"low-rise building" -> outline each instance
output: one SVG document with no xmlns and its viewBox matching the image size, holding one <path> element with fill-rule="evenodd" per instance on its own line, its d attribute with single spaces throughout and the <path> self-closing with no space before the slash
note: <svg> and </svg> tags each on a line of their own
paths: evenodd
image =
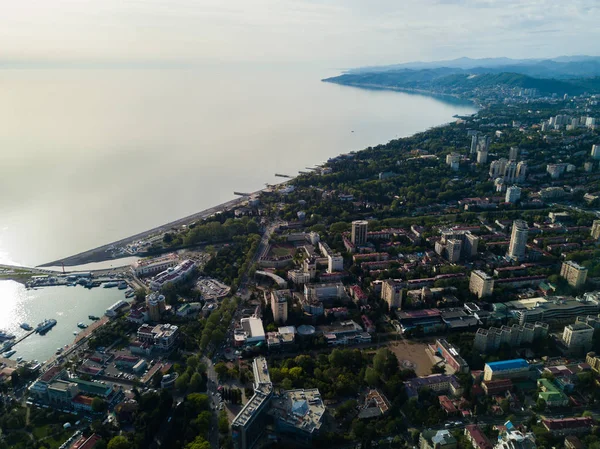
<svg viewBox="0 0 600 449">
<path fill-rule="evenodd" d="M 464 434 L 474 449 L 493 449 L 493 446 L 490 441 L 478 425 L 474 424 L 470 424 L 465 427 Z"/>
<path fill-rule="evenodd" d="M 439 354 L 450 368 L 455 372 L 462 373 L 468 373 L 470 369 L 467 363 L 460 355 L 455 347 L 447 342 L 447 340 L 442 338 L 437 338 L 434 346 L 430 345 L 430 347 L 434 353 Z"/>
<path fill-rule="evenodd" d="M 425 388 L 432 390 L 439 393 L 447 392 L 453 396 L 459 396 L 462 394 L 463 390 L 458 380 L 455 375 L 439 374 L 435 374 L 411 379 L 404 382 L 406 391 L 409 397 L 416 397 L 420 391 Z"/>
<path fill-rule="evenodd" d="M 535 438 L 534 434 L 530 432 L 524 433 L 516 429 L 510 421 L 508 421 L 502 427 L 499 435 L 497 444 L 494 447 L 494 449 L 536 449 Z"/>
<path fill-rule="evenodd" d="M 163 286 L 180 282 L 187 278 L 193 271 L 196 265 L 196 263 L 192 260 L 185 260 L 174 267 L 171 267 L 161 272 L 152 279 L 150 283 L 150 288 L 155 291 L 160 290 Z"/>
<path fill-rule="evenodd" d="M 513 382 L 509 379 L 500 379 L 496 380 L 484 381 L 481 384 L 482 388 L 487 396 L 491 396 L 506 392 L 507 391 L 512 391 L 513 387 Z"/>
<path fill-rule="evenodd" d="M 131 266 L 132 270 L 136 276 L 141 277 L 157 274 L 177 265 L 179 258 L 174 252 L 166 255 L 154 258 L 139 259 Z"/>
<path fill-rule="evenodd" d="M 153 326 L 144 323 L 137 331 L 137 340 L 142 343 L 147 343 L 156 349 L 166 351 L 172 349 L 178 337 L 178 328 L 176 325 L 164 324 L 160 324 Z"/>
<path fill-rule="evenodd" d="M 562 391 L 551 381 L 545 378 L 541 378 L 537 380 L 538 388 L 542 389 L 538 396 L 539 398 L 543 399 L 546 403 L 548 407 L 561 407 L 569 405 L 569 399 L 567 395 Z"/>
<path fill-rule="evenodd" d="M 502 379 L 528 378 L 530 375 L 530 370 L 529 363 L 523 359 L 513 359 L 504 361 L 492 362 L 486 363 L 484 369 L 484 380 L 486 381 Z"/>
<path fill-rule="evenodd" d="M 570 418 L 552 419 L 543 419 L 542 424 L 548 432 L 555 436 L 562 436 L 582 434 L 590 432 L 591 428 L 596 424 L 592 417 L 568 417 Z"/>
<path fill-rule="evenodd" d="M 255 344 L 266 341 L 266 338 L 262 320 L 256 316 L 253 316 L 240 319 L 240 328 L 235 329 L 234 334 L 234 345 L 239 346 L 246 344 Z"/>
<path fill-rule="evenodd" d="M 426 430 L 421 433 L 419 439 L 419 449 L 457 449 L 457 441 L 451 433 L 447 430 Z"/>
</svg>

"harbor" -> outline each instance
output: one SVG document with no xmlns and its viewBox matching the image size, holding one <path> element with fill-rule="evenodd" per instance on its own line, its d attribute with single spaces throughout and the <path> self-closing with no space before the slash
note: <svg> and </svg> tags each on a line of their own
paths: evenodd
<svg viewBox="0 0 600 449">
<path fill-rule="evenodd" d="M 15 363 L 18 358 L 27 361 L 37 361 L 42 363 L 51 359 L 55 356 L 58 349 L 65 350 L 70 346 L 88 335 L 95 329 L 105 323 L 104 311 L 118 300 L 124 299 L 124 290 L 119 290 L 118 285 L 113 288 L 95 288 L 89 289 L 79 285 L 74 286 L 60 285 L 44 288 L 37 287 L 28 289 L 22 284 L 14 281 L 0 281 L 0 293 L 3 299 L 3 312 L 0 316 L 0 329 L 14 335 L 14 339 L 0 343 L 0 347 L 7 345 L 0 356 Z M 47 320 L 56 320 L 55 324 L 36 332 L 37 328 Z M 31 324 L 32 330 L 25 330 L 20 324 Z M 3 356 L 10 351 L 16 351 L 7 358 Z M 78 326 L 80 322 L 83 326 Z"/>
</svg>

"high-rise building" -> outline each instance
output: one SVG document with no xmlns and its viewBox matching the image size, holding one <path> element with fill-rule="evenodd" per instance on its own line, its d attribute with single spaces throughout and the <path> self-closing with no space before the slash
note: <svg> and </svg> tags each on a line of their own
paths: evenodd
<svg viewBox="0 0 600 449">
<path fill-rule="evenodd" d="M 575 288 L 580 288 L 585 284 L 587 277 L 588 269 L 572 261 L 567 261 L 562 263 L 560 275 L 567 280 L 568 284 Z"/>
<path fill-rule="evenodd" d="M 600 220 L 594 220 L 593 223 L 591 230 L 591 237 L 594 239 L 600 239 Z"/>
<path fill-rule="evenodd" d="M 504 173 L 504 181 L 508 183 L 511 183 L 516 182 L 517 178 L 517 163 L 513 161 L 509 161 L 506 165 Z"/>
<path fill-rule="evenodd" d="M 285 290 L 277 290 L 271 292 L 271 307 L 273 315 L 273 318 L 276 323 L 283 324 L 287 321 L 288 315 L 288 299 L 289 291 Z"/>
<path fill-rule="evenodd" d="M 336 272 L 343 271 L 344 267 L 344 260 L 342 255 L 338 253 L 334 253 L 336 254 L 332 254 L 328 255 L 328 273 L 332 273 Z"/>
<path fill-rule="evenodd" d="M 459 153 L 453 153 L 455 152 L 448 154 L 446 157 L 446 164 L 450 166 L 452 170 L 457 170 L 459 169 L 460 157 L 461 157 Z"/>
<path fill-rule="evenodd" d="M 591 155 L 592 158 L 596 160 L 600 160 L 600 145 L 596 144 L 592 146 Z"/>
<path fill-rule="evenodd" d="M 483 164 L 487 163 L 488 156 L 488 152 L 487 151 L 479 150 L 477 153 L 477 163 L 479 164 Z"/>
<path fill-rule="evenodd" d="M 519 182 L 523 182 L 526 180 L 527 174 L 527 163 L 524 161 L 522 161 L 517 164 L 516 181 Z"/>
<path fill-rule="evenodd" d="M 592 341 L 594 332 L 594 328 L 587 324 L 581 322 L 577 322 L 573 324 L 565 326 L 563 331 L 562 340 L 567 349 L 574 352 L 577 351 L 584 353 L 588 352 L 592 347 Z"/>
<path fill-rule="evenodd" d="M 476 134 L 472 136 L 470 151 L 470 154 L 474 154 L 477 152 L 479 136 Z"/>
<path fill-rule="evenodd" d="M 365 244 L 367 240 L 368 225 L 368 221 L 364 220 L 358 220 L 352 222 L 352 226 L 351 241 L 355 246 L 361 246 Z"/>
<path fill-rule="evenodd" d="M 388 304 L 389 309 L 401 309 L 403 296 L 402 285 L 400 280 L 389 279 L 382 282 L 381 298 Z"/>
<path fill-rule="evenodd" d="M 166 304 L 165 297 L 157 292 L 153 292 L 146 296 L 146 304 L 148 315 L 149 320 L 155 322 L 159 321 L 162 313 L 166 310 Z"/>
<path fill-rule="evenodd" d="M 501 159 L 494 161 L 490 164 L 489 176 L 492 178 L 503 177 L 506 166 L 508 162 L 508 160 L 504 158 L 501 158 Z"/>
<path fill-rule="evenodd" d="M 460 259 L 462 248 L 462 241 L 458 239 L 448 239 L 446 247 L 448 257 L 448 261 L 452 263 L 458 262 Z"/>
<path fill-rule="evenodd" d="M 525 253 L 528 235 L 528 227 L 527 223 L 523 220 L 514 220 L 512 228 L 511 240 L 510 241 L 509 250 L 506 257 L 516 261 L 521 261 L 525 259 Z"/>
<path fill-rule="evenodd" d="M 491 276 L 484 272 L 480 270 L 474 270 L 471 274 L 469 288 L 471 292 L 475 294 L 480 298 L 487 296 L 490 296 L 493 292 L 494 284 L 494 280 Z"/>
<path fill-rule="evenodd" d="M 521 189 L 516 186 L 512 186 L 508 188 L 507 189 L 505 200 L 508 203 L 516 203 L 521 197 Z"/>
<path fill-rule="evenodd" d="M 517 147 L 511 147 L 509 151 L 509 160 L 512 161 L 517 161 L 519 153 L 519 148 Z"/>
</svg>

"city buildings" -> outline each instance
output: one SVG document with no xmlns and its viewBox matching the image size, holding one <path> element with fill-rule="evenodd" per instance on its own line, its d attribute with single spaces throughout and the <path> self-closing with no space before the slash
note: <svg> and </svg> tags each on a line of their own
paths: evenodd
<svg viewBox="0 0 600 449">
<path fill-rule="evenodd" d="M 586 267 L 580 265 L 573 261 L 566 261 L 562 263 L 560 275 L 567 280 L 568 284 L 575 288 L 580 288 L 586 283 L 588 270 Z"/>
<path fill-rule="evenodd" d="M 544 338 L 548 335 L 549 328 L 548 324 L 537 322 L 535 324 L 531 323 L 526 323 L 522 325 L 504 326 L 500 328 L 492 327 L 488 329 L 480 328 L 476 332 L 474 340 L 474 349 L 481 353 L 492 353 L 498 350 L 501 345 L 505 344 L 511 347 L 517 347 L 532 343 L 535 339 Z"/>
<path fill-rule="evenodd" d="M 155 322 L 159 321 L 162 313 L 166 310 L 166 301 L 164 296 L 156 292 L 152 292 L 146 296 L 146 305 L 148 317 L 149 320 Z"/>
<path fill-rule="evenodd" d="M 178 326 L 167 324 L 159 324 L 155 326 L 152 326 L 148 324 L 144 324 L 138 328 L 137 335 L 137 340 L 142 343 L 146 343 L 159 350 L 167 351 L 173 348 L 178 336 Z"/>
<path fill-rule="evenodd" d="M 498 441 L 494 448 L 495 449 L 536 449 L 535 438 L 533 433 L 523 433 L 515 428 L 513 424 L 508 420 L 503 427 L 498 437 Z"/>
<path fill-rule="evenodd" d="M 519 201 L 521 197 L 521 190 L 522 189 L 517 186 L 510 186 L 512 187 L 508 187 L 506 193 L 505 197 L 505 201 L 508 203 L 512 203 L 513 204 Z"/>
<path fill-rule="evenodd" d="M 140 277 L 154 275 L 177 265 L 179 259 L 175 253 L 171 253 L 169 254 L 155 258 L 139 259 L 131 266 L 132 270 L 136 276 Z"/>
<path fill-rule="evenodd" d="M 487 437 L 483 432 L 479 426 L 475 424 L 470 424 L 465 426 L 464 434 L 474 449 L 494 449 L 491 443 Z"/>
<path fill-rule="evenodd" d="M 435 374 L 427 376 L 410 379 L 404 382 L 404 384 L 408 397 L 416 397 L 421 390 L 425 388 L 435 391 L 437 393 L 442 393 L 446 392 L 454 396 L 459 396 L 464 392 L 458 380 L 455 375 L 441 374 Z"/>
<path fill-rule="evenodd" d="M 590 233 L 592 238 L 597 240 L 600 239 L 600 220 L 594 220 L 592 226 L 591 231 Z"/>
<path fill-rule="evenodd" d="M 556 384 L 548 379 L 544 378 L 541 378 L 537 380 L 538 389 L 542 390 L 538 393 L 538 398 L 543 399 L 548 407 L 563 407 L 569 405 L 569 399 L 567 395 L 556 386 Z"/>
<path fill-rule="evenodd" d="M 275 323 L 283 324 L 287 321 L 288 315 L 288 304 L 289 290 L 277 290 L 271 292 L 271 307 Z"/>
<path fill-rule="evenodd" d="M 395 309 L 401 309 L 402 305 L 403 295 L 402 282 L 399 280 L 387 279 L 382 282 L 381 289 L 381 298 L 387 303 L 390 310 Z"/>
<path fill-rule="evenodd" d="M 537 321 L 544 322 L 554 321 L 556 322 L 573 321 L 579 316 L 592 315 L 600 313 L 600 293 L 596 292 L 594 293 L 586 293 L 580 298 L 573 299 L 563 298 L 558 298 L 549 300 L 540 297 L 508 302 L 504 304 L 519 321 L 520 325 Z"/>
<path fill-rule="evenodd" d="M 328 267 L 327 272 L 330 273 L 338 272 L 343 271 L 344 267 L 344 260 L 342 255 L 338 253 L 334 253 L 336 254 L 331 254 L 327 256 L 328 260 Z"/>
<path fill-rule="evenodd" d="M 596 144 L 592 146 L 591 154 L 590 154 L 593 159 L 596 160 L 600 160 L 600 145 Z"/>
<path fill-rule="evenodd" d="M 474 258 L 477 254 L 479 238 L 470 231 L 469 230 L 449 229 L 444 229 L 440 231 L 441 235 L 441 239 L 435 243 L 435 252 L 440 255 L 447 258 L 448 262 L 455 263 L 461 260 L 468 260 Z"/>
<path fill-rule="evenodd" d="M 520 148 L 512 146 L 514 147 L 510 147 L 509 154 L 509 158 L 507 158 L 511 161 L 517 161 L 518 159 L 519 153 L 519 149 Z"/>
<path fill-rule="evenodd" d="M 267 363 L 265 357 L 256 357 L 253 362 L 254 384 L 254 393 L 232 422 L 232 438 L 235 449 L 251 449 L 262 435 L 266 427 L 267 419 L 267 414 L 273 392 L 273 387 L 269 375 Z"/>
<path fill-rule="evenodd" d="M 488 155 L 488 151 L 486 150 L 480 150 L 478 151 L 477 152 L 477 163 L 479 164 L 483 164 L 487 163 Z"/>
<path fill-rule="evenodd" d="M 240 321 L 240 327 L 234 330 L 234 344 L 237 346 L 241 346 L 245 344 L 255 344 L 266 341 L 265 333 L 262 320 L 255 316 L 242 318 Z"/>
<path fill-rule="evenodd" d="M 563 418 L 557 419 L 547 418 L 542 420 L 542 424 L 548 432 L 555 436 L 561 436 L 575 435 L 589 432 L 591 428 L 596 424 L 592 417 L 570 417 L 568 418 Z"/>
<path fill-rule="evenodd" d="M 480 270 L 473 270 L 470 277 L 469 289 L 472 293 L 476 294 L 478 298 L 492 295 L 494 286 L 494 280 L 491 276 L 484 272 Z"/>
<path fill-rule="evenodd" d="M 523 359 L 514 359 L 510 360 L 486 363 L 484 369 L 484 376 L 483 378 L 485 381 L 501 379 L 528 378 L 530 374 L 529 363 Z"/>
<path fill-rule="evenodd" d="M 507 255 L 508 258 L 517 262 L 525 260 L 525 253 L 528 235 L 528 227 L 527 223 L 523 220 L 515 220 L 513 223 L 510 243 L 509 248 Z"/>
<path fill-rule="evenodd" d="M 593 327 L 587 324 L 580 322 L 576 322 L 576 323 L 565 326 L 562 336 L 562 341 L 570 354 L 577 353 L 587 353 L 592 347 L 592 343 L 594 331 Z"/>
<path fill-rule="evenodd" d="M 185 260 L 175 267 L 171 267 L 155 276 L 150 283 L 150 288 L 156 292 L 166 285 L 180 282 L 187 278 L 193 271 L 196 265 L 193 260 Z"/>
<path fill-rule="evenodd" d="M 455 373 L 468 373 L 470 370 L 466 361 L 459 355 L 458 350 L 444 339 L 436 339 L 435 345 L 430 345 L 430 348 L 445 361 L 446 365 L 450 367 Z"/>
<path fill-rule="evenodd" d="M 365 244 L 367 240 L 368 225 L 368 221 L 364 220 L 358 220 L 352 222 L 351 233 L 351 243 L 356 247 L 361 246 Z"/>
<path fill-rule="evenodd" d="M 289 390 L 277 395 L 273 396 L 271 400 L 271 407 L 269 414 L 273 417 L 278 434 L 281 437 L 288 438 L 296 444 L 310 446 L 312 440 L 318 433 L 322 425 L 324 416 L 326 409 L 318 389 L 307 389 Z"/>
<path fill-rule="evenodd" d="M 447 430 L 426 430 L 421 432 L 419 439 L 419 449 L 457 449 L 457 441 L 455 437 Z"/>
</svg>

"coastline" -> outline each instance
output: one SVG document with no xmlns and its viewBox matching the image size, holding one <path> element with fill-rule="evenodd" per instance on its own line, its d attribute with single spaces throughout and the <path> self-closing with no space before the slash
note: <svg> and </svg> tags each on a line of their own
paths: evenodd
<svg viewBox="0 0 600 449">
<path fill-rule="evenodd" d="M 199 220 L 203 220 L 215 214 L 237 207 L 247 201 L 249 197 L 260 194 L 266 191 L 271 187 L 267 187 L 198 212 L 122 239 L 63 258 L 37 265 L 36 268 L 56 267 L 60 266 L 71 267 L 102 262 L 115 261 L 122 259 L 134 257 L 145 257 L 146 253 L 136 254 L 123 253 L 115 256 L 107 250 L 112 247 L 125 246 L 138 240 L 142 240 L 175 227 L 180 227 Z M 440 99 L 457 99 L 469 104 L 479 111 L 483 106 L 471 98 L 467 98 L 454 94 L 441 94 L 436 92 L 424 90 L 403 88 L 395 88 L 387 86 L 346 83 L 337 83 L 323 78 L 322 82 L 326 82 L 363 89 L 394 91 L 409 93 Z M 303 173 L 299 173 L 278 184 L 270 184 L 277 186 L 292 182 Z M 438 127 L 449 125 L 450 121 L 433 126 Z M 421 130 L 403 137 L 408 137 L 426 130 Z M 331 157 L 333 158 L 345 153 L 341 153 Z M 365 148 L 355 151 L 357 152 L 364 151 Z"/>
<path fill-rule="evenodd" d="M 402 92 L 406 93 L 419 94 L 424 96 L 442 99 L 457 99 L 466 102 L 479 109 L 483 109 L 484 105 L 478 102 L 476 98 L 465 97 L 458 94 L 446 93 L 442 93 L 430 90 L 413 88 L 388 86 L 386 85 L 373 84 L 338 82 L 331 79 L 321 79 L 322 82 L 365 89 Z"/>
</svg>

